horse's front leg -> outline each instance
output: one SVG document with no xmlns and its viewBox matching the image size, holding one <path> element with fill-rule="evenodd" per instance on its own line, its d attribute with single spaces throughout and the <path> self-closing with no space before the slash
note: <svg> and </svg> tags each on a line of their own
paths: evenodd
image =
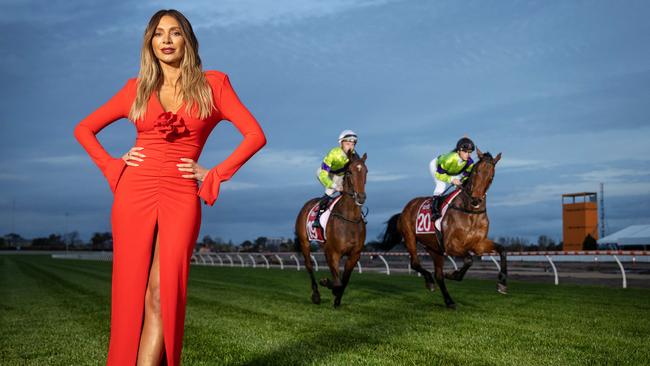
<svg viewBox="0 0 650 366">
<path fill-rule="evenodd" d="M 335 294 L 336 289 L 341 287 L 342 285 L 340 278 L 339 271 L 340 254 L 335 250 L 326 250 L 325 253 L 326 259 L 332 275 L 332 279 L 326 278 L 322 278 L 319 282 L 321 285 L 326 287 L 331 290 Z"/>
<path fill-rule="evenodd" d="M 447 290 L 446 285 L 444 281 L 445 278 L 443 273 L 444 263 L 445 259 L 443 255 L 437 253 L 430 249 L 427 249 L 430 255 L 433 259 L 434 265 L 434 277 L 440 289 L 443 296 L 444 300 L 446 306 L 451 309 L 455 309 L 456 305 L 450 296 Z"/>
<path fill-rule="evenodd" d="M 468 269 L 472 266 L 473 262 L 473 259 L 471 255 L 468 255 L 464 257 L 463 262 L 464 262 L 463 266 L 459 269 L 452 272 L 449 272 L 445 273 L 445 278 L 450 279 L 448 280 L 462 281 L 462 280 Z"/>
<path fill-rule="evenodd" d="M 486 239 L 481 242 L 479 248 L 478 253 L 491 253 L 496 251 L 500 256 L 500 269 L 498 274 L 497 287 L 497 292 L 503 294 L 507 294 L 507 255 L 505 249 L 502 245 L 495 243 L 490 240 Z"/>
<path fill-rule="evenodd" d="M 337 307 L 340 305 L 341 299 L 346 287 L 349 282 L 352 273 L 357 264 L 360 257 L 360 252 L 357 252 L 350 255 L 345 262 L 344 271 L 342 278 L 342 287 L 333 290 L 335 297 L 334 306 Z"/>
<path fill-rule="evenodd" d="M 416 271 L 422 275 L 425 281 L 425 287 L 431 291 L 435 291 L 435 285 L 432 273 L 422 267 L 417 254 L 417 243 L 416 236 L 413 230 L 407 230 L 403 233 L 404 241 L 405 245 L 409 253 L 410 257 L 410 264 L 412 269 Z"/>
</svg>

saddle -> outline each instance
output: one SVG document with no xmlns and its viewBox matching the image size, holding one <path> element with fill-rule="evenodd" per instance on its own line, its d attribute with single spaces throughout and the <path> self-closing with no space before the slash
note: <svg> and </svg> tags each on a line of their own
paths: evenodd
<svg viewBox="0 0 650 366">
<path fill-rule="evenodd" d="M 432 207 L 433 199 L 430 197 L 424 200 L 418 209 L 415 230 L 416 234 L 434 234 L 438 232 L 441 233 L 441 222 L 445 215 L 450 204 L 453 200 L 462 191 L 456 190 L 449 194 L 441 197 L 439 211 L 442 215 L 433 222 L 432 215 Z"/>
<path fill-rule="evenodd" d="M 320 224 L 323 229 L 314 228 L 313 225 L 318 212 L 319 206 L 319 202 L 316 202 L 313 207 L 309 210 L 306 222 L 306 229 L 309 242 L 323 242 L 326 240 L 325 229 L 332 210 L 336 204 L 341 198 L 340 194 L 339 196 L 334 198 L 330 203 L 327 209 L 321 214 L 320 219 Z"/>
</svg>

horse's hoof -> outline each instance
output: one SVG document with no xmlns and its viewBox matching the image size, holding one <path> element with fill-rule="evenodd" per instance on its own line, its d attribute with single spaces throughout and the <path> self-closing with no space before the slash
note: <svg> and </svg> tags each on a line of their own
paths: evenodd
<svg viewBox="0 0 650 366">
<path fill-rule="evenodd" d="M 432 292 L 435 292 L 435 284 L 432 282 L 427 282 L 429 283 L 425 283 L 425 287 Z"/>
<path fill-rule="evenodd" d="M 318 293 L 313 293 L 311 299 L 312 303 L 315 304 L 320 304 L 321 302 L 320 294 Z"/>
<path fill-rule="evenodd" d="M 456 306 L 457 307 L 455 303 L 448 303 L 450 304 L 446 304 L 446 307 L 451 310 L 456 310 Z"/>
<path fill-rule="evenodd" d="M 502 284 L 497 284 L 497 291 L 498 293 L 506 295 L 507 293 L 507 286 Z"/>
<path fill-rule="evenodd" d="M 336 308 L 340 307 L 340 301 L 341 303 L 340 299 L 336 299 L 338 300 L 335 300 L 333 305 L 335 309 Z"/>
</svg>

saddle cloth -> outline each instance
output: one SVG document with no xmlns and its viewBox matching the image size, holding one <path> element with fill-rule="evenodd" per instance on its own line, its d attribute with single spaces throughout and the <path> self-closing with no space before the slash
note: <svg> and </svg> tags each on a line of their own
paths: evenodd
<svg viewBox="0 0 650 366">
<path fill-rule="evenodd" d="M 308 239 L 309 241 L 322 242 L 326 241 L 325 232 L 327 230 L 321 230 L 313 227 L 313 224 L 317 215 L 319 206 L 319 201 L 309 210 L 306 224 L 306 228 Z M 331 201 L 327 209 L 323 213 L 320 217 L 320 224 L 322 228 L 326 228 L 329 217 L 332 209 L 342 196 L 338 196 Z"/>
<path fill-rule="evenodd" d="M 418 209 L 415 227 L 416 234 L 433 234 L 437 231 L 441 231 L 441 222 L 445 215 L 450 202 L 462 191 L 456 190 L 444 198 L 440 209 L 441 215 L 432 225 L 432 218 L 431 204 L 433 199 L 430 197 L 424 200 Z"/>
</svg>

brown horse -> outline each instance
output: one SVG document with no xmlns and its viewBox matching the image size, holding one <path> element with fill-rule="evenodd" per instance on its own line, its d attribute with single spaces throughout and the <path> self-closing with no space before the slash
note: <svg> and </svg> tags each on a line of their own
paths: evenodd
<svg viewBox="0 0 650 366">
<path fill-rule="evenodd" d="M 356 153 L 349 153 L 348 157 L 350 160 L 344 174 L 342 196 L 333 209 L 326 227 L 326 240 L 322 245 L 326 259 L 332 275 L 332 279 L 324 278 L 320 280 L 320 284 L 330 289 L 335 297 L 334 306 L 338 307 L 351 275 L 359 259 L 365 241 L 366 231 L 366 225 L 361 209 L 366 199 L 365 187 L 367 172 L 367 168 L 365 164 L 366 154 L 360 159 Z M 308 201 L 302 208 L 297 216 L 295 230 L 304 258 L 306 267 L 311 280 L 312 300 L 313 304 L 320 304 L 320 293 L 314 276 L 310 245 L 307 234 L 306 224 L 308 215 L 311 208 L 318 203 L 319 198 L 315 198 Z M 339 273 L 339 263 L 342 256 L 347 256 L 342 278 Z"/>
<path fill-rule="evenodd" d="M 394 215 L 388 222 L 383 242 L 385 248 L 389 248 L 400 242 L 403 238 L 410 255 L 411 267 L 424 277 L 426 287 L 432 291 L 435 290 L 434 280 L 431 273 L 422 267 L 417 255 L 416 243 L 421 243 L 433 259 L 435 275 L 435 279 L 442 293 L 446 306 L 450 308 L 456 307 L 447 290 L 444 279 L 461 281 L 472 263 L 472 255 L 479 255 L 496 251 L 500 256 L 500 270 L 497 283 L 497 292 L 506 294 L 507 265 L 506 253 L 501 245 L 495 243 L 487 238 L 489 223 L 486 207 L 486 193 L 492 182 L 495 171 L 495 166 L 501 157 L 501 152 L 494 158 L 488 153 L 483 153 L 477 148 L 479 160 L 474 166 L 470 175 L 461 188 L 461 192 L 451 202 L 448 210 L 441 223 L 442 233 L 440 242 L 438 235 L 432 234 L 416 234 L 416 220 L 419 207 L 428 197 L 417 197 L 407 203 L 401 214 Z M 464 257 L 464 266 L 453 272 L 443 273 L 445 255 Z"/>
</svg>

